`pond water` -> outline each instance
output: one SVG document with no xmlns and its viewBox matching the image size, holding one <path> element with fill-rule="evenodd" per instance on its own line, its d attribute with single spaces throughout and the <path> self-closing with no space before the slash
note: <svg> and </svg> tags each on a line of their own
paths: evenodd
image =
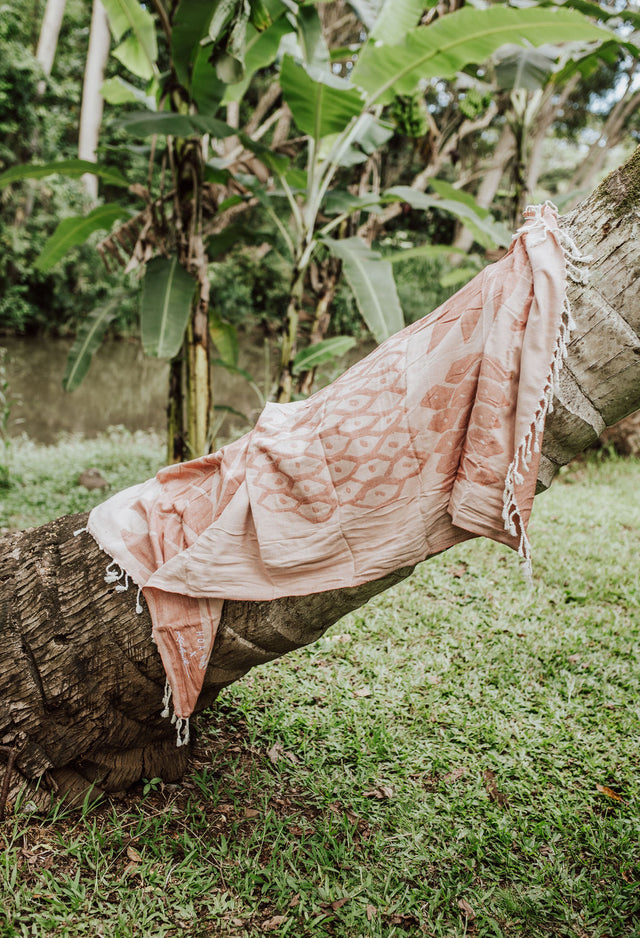
<svg viewBox="0 0 640 938">
<path fill-rule="evenodd" d="M 62 433 L 72 433 L 90 437 L 98 435 L 111 426 L 122 426 L 131 431 L 150 430 L 164 433 L 168 374 L 168 363 L 144 356 L 139 340 L 131 339 L 105 341 L 97 351 L 88 373 L 78 389 L 70 393 L 63 391 L 62 382 L 71 340 L 46 338 L 0 337 L 0 346 L 7 349 L 6 366 L 11 404 L 9 431 L 11 436 L 25 434 L 35 441 L 46 444 L 54 443 Z M 218 432 L 220 441 L 236 436 L 250 428 L 263 406 L 261 395 L 272 379 L 276 361 L 275 346 L 265 348 L 262 335 L 240 337 L 240 364 L 255 380 L 257 391 L 241 376 L 233 375 L 221 368 L 215 369 L 215 388 L 216 404 L 241 412 L 248 420 L 226 411 L 219 412 L 223 423 Z M 372 345 L 364 343 L 340 361 L 343 366 L 321 376 L 324 384 L 370 350 Z"/>
</svg>

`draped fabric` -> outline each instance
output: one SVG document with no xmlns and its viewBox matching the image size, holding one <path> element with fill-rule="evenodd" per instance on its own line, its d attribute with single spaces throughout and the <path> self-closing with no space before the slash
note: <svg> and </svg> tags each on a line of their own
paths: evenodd
<svg viewBox="0 0 640 938">
<path fill-rule="evenodd" d="M 530 208 L 504 259 L 488 267 L 437 310 L 392 337 L 330 385 L 302 402 L 266 405 L 253 431 L 216 453 L 159 471 L 155 478 L 118 494 L 92 511 L 88 530 L 115 561 L 108 574 L 121 590 L 129 577 L 141 588 L 151 613 L 154 636 L 165 668 L 179 727 L 195 706 L 209 660 L 224 600 L 266 600 L 358 585 L 420 561 L 470 537 L 482 534 L 516 549 L 527 567 L 531 555 L 526 530 L 535 490 L 543 425 L 566 344 L 571 319 L 566 298 L 566 267 L 576 273 L 575 256 L 559 228 L 556 209 L 550 203 Z"/>
</svg>

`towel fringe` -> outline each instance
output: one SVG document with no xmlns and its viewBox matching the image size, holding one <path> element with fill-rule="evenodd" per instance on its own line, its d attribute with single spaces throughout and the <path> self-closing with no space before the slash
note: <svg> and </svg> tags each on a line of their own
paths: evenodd
<svg viewBox="0 0 640 938">
<path fill-rule="evenodd" d="M 188 744 L 190 737 L 189 717 L 185 718 L 178 718 L 176 721 L 177 741 L 176 746 L 180 747 Z"/>
<path fill-rule="evenodd" d="M 172 691 L 168 679 L 165 680 L 164 693 L 162 703 L 163 708 L 160 715 L 164 718 L 168 718 L 170 714 L 169 708 L 169 704 L 171 699 Z"/>
<path fill-rule="evenodd" d="M 568 347 L 571 331 L 576 327 L 566 290 L 553 356 L 543 393 L 528 430 L 517 446 L 514 458 L 507 471 L 503 496 L 503 516 L 505 530 L 515 538 L 520 532 L 518 551 L 525 576 L 532 577 L 531 548 L 515 497 L 515 486 L 524 482 L 523 472 L 527 472 L 532 452 L 540 452 L 540 441 L 547 415 L 553 412 L 553 399 L 559 388 L 560 373 L 568 354 Z M 542 244 L 549 233 L 555 239 L 563 253 L 565 264 L 565 280 L 580 284 L 587 284 L 589 275 L 588 266 L 592 259 L 591 255 L 581 254 L 569 230 L 551 226 L 543 214 L 543 205 L 528 206 L 524 214 L 527 222 L 513 237 L 518 237 L 525 232 L 530 235 L 533 231 L 532 245 Z M 544 205 L 551 208 L 558 218 L 558 208 L 548 200 Z"/>
</svg>

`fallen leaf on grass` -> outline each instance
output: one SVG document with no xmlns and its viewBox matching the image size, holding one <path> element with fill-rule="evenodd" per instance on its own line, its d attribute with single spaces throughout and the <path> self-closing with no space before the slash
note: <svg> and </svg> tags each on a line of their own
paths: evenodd
<svg viewBox="0 0 640 938">
<path fill-rule="evenodd" d="M 443 781 L 447 783 L 452 783 L 457 781 L 468 773 L 466 767 L 458 767 L 443 777 Z"/>
<path fill-rule="evenodd" d="M 368 921 L 371 922 L 377 913 L 377 907 L 369 903 L 366 907 L 366 916 Z"/>
<path fill-rule="evenodd" d="M 232 813 L 234 809 L 234 805 L 230 804 L 218 804 L 214 809 L 215 811 L 226 815 Z"/>
<path fill-rule="evenodd" d="M 485 787 L 489 796 L 490 800 L 505 808 L 508 804 L 508 799 L 506 795 L 498 790 L 495 780 L 495 776 L 492 770 L 489 769 L 484 771 L 483 776 L 485 783 Z"/>
<path fill-rule="evenodd" d="M 392 914 L 389 919 L 390 925 L 399 925 L 405 927 L 412 925 L 419 926 L 419 920 L 415 915 L 409 914 Z"/>
<path fill-rule="evenodd" d="M 379 800 L 391 798 L 394 796 L 394 792 L 392 788 L 388 786 L 381 785 L 374 789 L 363 792 L 363 797 L 374 798 Z"/>
<path fill-rule="evenodd" d="M 129 845 L 126 850 L 127 855 L 129 859 L 135 863 L 140 863 L 143 859 L 142 855 L 133 846 Z"/>
<path fill-rule="evenodd" d="M 267 751 L 267 755 L 271 762 L 275 765 L 282 759 L 286 759 L 293 764 L 298 764 L 300 759 L 291 752 L 285 751 L 282 743 L 277 742 Z"/>
<path fill-rule="evenodd" d="M 337 911 L 350 901 L 351 901 L 350 897 L 347 897 L 335 900 L 331 903 L 331 907 L 333 911 Z"/>
<path fill-rule="evenodd" d="M 372 696 L 371 688 L 367 685 L 353 691 L 354 697 L 363 698 Z"/>
<path fill-rule="evenodd" d="M 466 563 L 461 563 L 456 565 L 448 567 L 447 571 L 452 577 L 457 578 L 462 578 L 467 572 L 468 567 Z"/>
<path fill-rule="evenodd" d="M 314 828 L 303 828 L 298 825 L 292 824 L 287 827 L 288 831 L 294 836 L 298 837 L 307 836 L 311 836 L 314 832 Z"/>
<path fill-rule="evenodd" d="M 280 915 L 276 915 L 266 921 L 262 925 L 263 930 L 273 930 L 277 928 L 281 925 L 286 921 L 286 916 Z"/>
<path fill-rule="evenodd" d="M 465 916 L 469 921 L 473 921 L 476 917 L 473 909 L 469 903 L 464 899 L 459 899 L 457 904 L 459 908 Z"/>
<path fill-rule="evenodd" d="M 582 657 L 582 655 L 578 653 L 570 655 L 569 655 L 567 660 L 571 663 L 574 664 L 580 661 Z"/>
<path fill-rule="evenodd" d="M 256 809 L 246 808 L 244 810 L 244 819 L 251 819 L 256 817 L 260 815 L 260 811 Z"/>
<path fill-rule="evenodd" d="M 620 795 L 610 788 L 596 783 L 596 790 L 609 798 L 619 802 L 625 803 Z"/>
<path fill-rule="evenodd" d="M 298 893 L 293 896 L 289 903 L 289 908 L 294 908 L 299 904 L 301 897 L 302 896 Z"/>
</svg>

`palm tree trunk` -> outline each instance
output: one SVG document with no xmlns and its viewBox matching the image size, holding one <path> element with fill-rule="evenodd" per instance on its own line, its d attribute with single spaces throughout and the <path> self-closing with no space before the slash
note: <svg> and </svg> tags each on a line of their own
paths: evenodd
<svg viewBox="0 0 640 938">
<path fill-rule="evenodd" d="M 6 690 L 0 705 L 0 743 L 17 758 L 11 771 L 9 801 L 27 784 L 29 799 L 46 798 L 51 789 L 83 799 L 88 790 L 118 792 L 142 777 L 178 778 L 186 765 L 187 747 L 176 748 L 174 729 L 159 714 L 165 674 L 151 637 L 151 623 L 146 609 L 138 616 L 130 593 L 117 594 L 103 581 L 108 558 L 86 533 L 73 535 L 86 524 L 86 516 L 77 516 L 1 538 L 2 582 L 0 593 L 0 670 Z M 577 324 L 553 412 L 547 420 L 539 487 L 547 487 L 555 471 L 598 437 L 603 428 L 640 407 L 640 305 L 637 298 L 637 246 L 640 233 L 640 147 L 630 161 L 610 177 L 569 218 L 579 249 L 593 252 L 591 286 L 571 286 L 570 297 Z M 256 666 L 317 639 L 333 622 L 411 572 L 408 567 L 364 586 L 266 602 L 226 602 L 198 709 L 209 706 L 222 689 Z M 36 780 L 41 781 L 37 796 L 32 789 Z"/>
</svg>

